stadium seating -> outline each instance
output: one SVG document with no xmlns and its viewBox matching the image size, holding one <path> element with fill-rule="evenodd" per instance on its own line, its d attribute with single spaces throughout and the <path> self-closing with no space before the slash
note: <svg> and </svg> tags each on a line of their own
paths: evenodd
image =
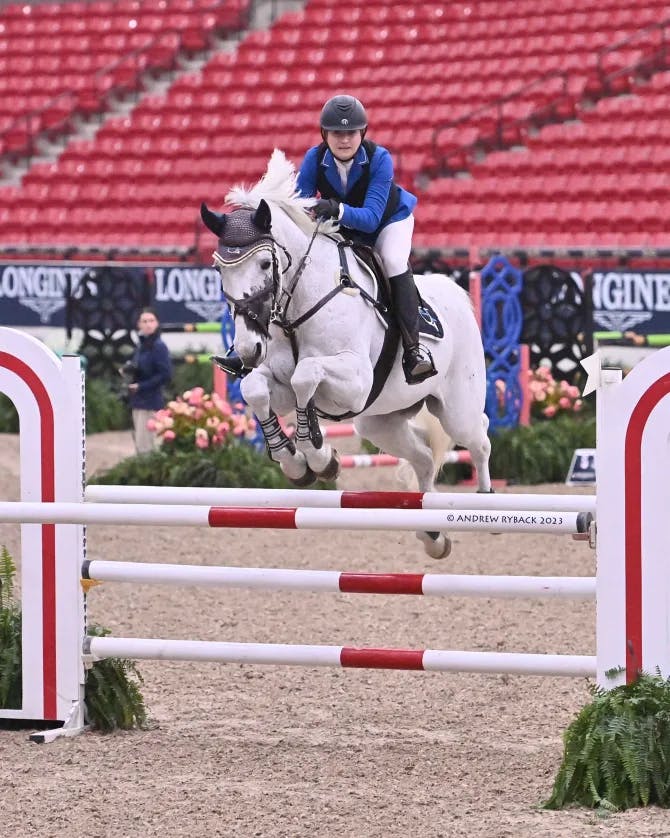
<svg viewBox="0 0 670 838">
<path fill-rule="evenodd" d="M 19 214 L 27 226 L 13 222 L 0 228 L 0 244 L 56 245 L 67 240 L 81 248 L 106 246 L 183 251 L 193 247 L 199 200 L 220 206 L 230 185 L 258 179 L 274 146 L 283 148 L 297 164 L 308 145 L 319 141 L 318 111 L 333 93 L 348 91 L 364 100 L 371 122 L 371 137 L 394 150 L 398 180 L 418 194 L 415 244 L 428 247 L 543 246 L 655 246 L 667 241 L 661 222 L 670 202 L 668 124 L 670 73 L 663 71 L 668 5 L 660 0 L 593 0 L 587 13 L 579 0 L 488 0 L 471 4 L 384 0 L 309 0 L 303 9 L 282 14 L 269 29 L 249 32 L 236 49 L 215 50 L 211 33 L 238 27 L 245 17 L 246 0 L 69 0 L 61 4 L 49 0 L 36 6 L 10 5 L 0 9 L 0 137 L 5 155 L 17 156 L 33 147 L 35 134 L 72 128 L 73 114 L 88 115 L 104 110 L 112 97 L 137 96 L 137 104 L 129 113 L 104 119 L 93 139 L 74 137 L 54 163 L 34 162 L 18 189 L 0 185 L 0 215 Z M 174 70 L 182 52 L 207 54 L 200 71 L 178 74 L 165 93 L 151 92 L 151 72 Z M 35 230 L 26 222 L 38 212 L 44 221 Z"/>
<path fill-rule="evenodd" d="M 248 0 L 233 0 L 224 4 L 210 0 L 144 0 L 102 0 L 59 2 L 50 1 L 37 4 L 11 3 L 0 7 L 0 91 L 12 93 L 0 97 L 0 155 L 17 156 L 34 153 L 33 136 L 70 133 L 75 115 L 100 113 L 107 110 L 110 92 L 116 95 L 141 91 L 143 73 L 175 68 L 178 54 L 202 51 L 212 46 L 212 36 L 227 30 L 237 30 L 244 23 Z"/>
</svg>

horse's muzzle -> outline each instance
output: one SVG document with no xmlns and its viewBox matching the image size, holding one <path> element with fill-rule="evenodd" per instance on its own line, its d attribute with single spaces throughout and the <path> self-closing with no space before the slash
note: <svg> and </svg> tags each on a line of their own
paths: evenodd
<svg viewBox="0 0 670 838">
<path fill-rule="evenodd" d="M 264 360 L 266 353 L 266 349 L 265 342 L 259 341 L 252 345 L 241 347 L 236 347 L 239 355 L 246 367 L 255 368 Z"/>
</svg>

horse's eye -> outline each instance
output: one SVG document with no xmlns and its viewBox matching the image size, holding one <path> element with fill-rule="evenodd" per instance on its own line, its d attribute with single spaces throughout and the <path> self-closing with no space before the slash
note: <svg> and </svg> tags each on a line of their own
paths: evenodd
<svg viewBox="0 0 670 838">
<path fill-rule="evenodd" d="M 271 266 L 271 262 L 269 259 L 265 259 L 260 262 L 260 268 L 265 271 L 269 269 Z"/>
</svg>

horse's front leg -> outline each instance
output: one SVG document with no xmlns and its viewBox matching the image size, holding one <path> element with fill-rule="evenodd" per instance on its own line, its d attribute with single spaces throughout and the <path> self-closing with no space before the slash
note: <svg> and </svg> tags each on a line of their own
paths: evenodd
<svg viewBox="0 0 670 838">
<path fill-rule="evenodd" d="M 265 438 L 268 454 L 272 460 L 278 463 L 286 476 L 297 486 L 308 486 L 316 480 L 316 476 L 308 466 L 305 455 L 296 449 L 294 442 L 286 435 L 279 422 L 274 406 L 283 416 L 294 408 L 294 395 L 289 387 L 275 379 L 270 370 L 265 367 L 259 367 L 248 374 L 241 382 L 240 389 L 244 399 L 251 408 L 259 422 Z"/>
<path fill-rule="evenodd" d="M 372 373 L 366 374 L 365 367 L 350 353 L 344 353 L 334 356 L 301 358 L 291 379 L 291 385 L 295 394 L 297 424 L 295 438 L 297 449 L 304 453 L 310 468 L 322 480 L 333 480 L 338 476 L 340 469 L 338 452 L 322 438 L 314 401 L 315 395 L 319 389 L 319 400 L 338 405 L 342 413 L 361 410 L 364 406 L 372 381 Z"/>
</svg>

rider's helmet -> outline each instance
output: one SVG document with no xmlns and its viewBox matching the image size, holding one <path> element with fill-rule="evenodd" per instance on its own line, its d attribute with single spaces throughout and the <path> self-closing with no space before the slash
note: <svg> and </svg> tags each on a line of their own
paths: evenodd
<svg viewBox="0 0 670 838">
<path fill-rule="evenodd" d="M 350 95 L 337 95 L 328 100 L 322 108 L 320 119 L 320 124 L 322 135 L 327 131 L 342 131 L 361 130 L 364 136 L 368 123 L 366 112 L 361 102 L 356 98 Z"/>
</svg>

